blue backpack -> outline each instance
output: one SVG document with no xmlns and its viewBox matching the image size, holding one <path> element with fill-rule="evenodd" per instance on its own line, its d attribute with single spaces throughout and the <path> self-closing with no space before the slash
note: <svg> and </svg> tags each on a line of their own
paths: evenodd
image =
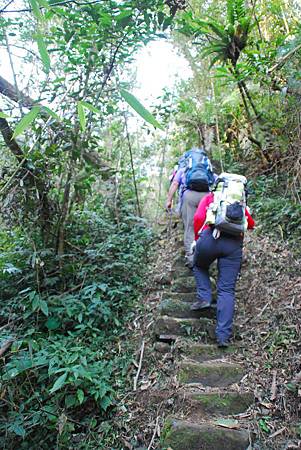
<svg viewBox="0 0 301 450">
<path fill-rule="evenodd" d="M 214 178 L 211 164 L 209 159 L 204 150 L 199 148 L 192 148 L 191 150 L 187 151 L 181 159 L 179 165 L 185 168 L 186 186 L 187 189 L 200 192 L 209 192 L 209 186 L 213 184 Z"/>
</svg>

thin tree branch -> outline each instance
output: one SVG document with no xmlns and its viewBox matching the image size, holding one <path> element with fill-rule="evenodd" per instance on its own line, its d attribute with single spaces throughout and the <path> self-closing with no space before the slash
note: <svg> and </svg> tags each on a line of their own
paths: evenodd
<svg viewBox="0 0 301 450">
<path fill-rule="evenodd" d="M 16 93 L 17 93 L 18 101 L 20 112 L 21 116 L 23 114 L 22 105 L 20 99 L 20 92 L 17 81 L 16 72 L 15 72 L 13 60 L 10 48 L 10 46 L 6 31 L 4 29 L 4 36 L 5 40 L 10 63 L 11 69 L 13 76 Z"/>
<path fill-rule="evenodd" d="M 142 366 L 144 351 L 145 346 L 145 342 L 143 340 L 142 342 L 140 351 L 140 355 L 138 369 L 136 374 L 134 378 L 134 385 L 133 390 L 136 391 L 137 389 L 137 385 L 138 381 Z"/>
<path fill-rule="evenodd" d="M 1 11 L 0 9 L 0 13 L 5 12 L 5 11 L 14 1 L 15 0 L 10 0 L 6 5 L 6 7 L 5 5 Z"/>
<path fill-rule="evenodd" d="M 281 58 L 279 60 L 273 67 L 268 70 L 268 74 L 269 74 L 275 70 L 283 65 L 283 63 L 295 53 L 299 50 L 301 49 L 301 44 L 299 44 L 299 45 L 290 51 L 285 55 Z"/>
<path fill-rule="evenodd" d="M 13 343 L 14 341 L 15 340 L 11 339 L 4 343 L 4 344 L 0 349 L 0 359 L 10 347 Z"/>
<path fill-rule="evenodd" d="M 51 8 L 57 6 L 62 6 L 70 4 L 74 4 L 78 6 L 86 6 L 100 3 L 104 0 L 96 0 L 89 2 L 81 2 L 74 0 L 68 0 L 60 2 L 59 2 L 49 5 Z M 12 1 L 1 10 L 0 9 L 0 14 L 3 13 L 14 13 L 31 12 L 32 10 L 31 8 L 27 8 L 16 10 L 6 10 L 6 8 L 14 1 L 12 0 Z"/>
<path fill-rule="evenodd" d="M 252 10 L 252 11 L 257 28 L 260 38 L 261 41 L 264 42 L 264 39 L 261 30 L 257 15 L 256 14 L 255 8 L 256 4 L 256 0 L 251 0 Z"/>
<path fill-rule="evenodd" d="M 19 163 L 23 163 L 25 161 L 24 159 L 24 155 L 22 150 L 18 144 L 14 138 L 13 140 L 13 132 L 10 127 L 6 119 L 4 118 L 0 118 L 0 131 L 3 137 L 4 141 L 8 147 L 10 149 L 17 159 Z M 1 109 L 0 112 L 2 112 Z"/>
<path fill-rule="evenodd" d="M 135 172 L 133 158 L 132 148 L 131 144 L 130 139 L 127 122 L 126 115 L 124 115 L 125 125 L 126 136 L 128 144 L 128 147 L 130 155 L 131 166 L 133 181 L 135 191 L 137 207 L 137 211 L 140 218 L 141 216 L 141 211 L 139 199 L 137 186 Z"/>
<path fill-rule="evenodd" d="M 20 103 L 24 107 L 30 109 L 34 106 L 38 106 L 38 102 L 33 100 L 33 99 L 26 95 L 21 92 L 22 91 L 17 92 L 16 88 L 10 83 L 2 77 L 0 75 L 0 94 L 1 94 L 7 97 L 11 100 L 17 103 Z"/>
</svg>

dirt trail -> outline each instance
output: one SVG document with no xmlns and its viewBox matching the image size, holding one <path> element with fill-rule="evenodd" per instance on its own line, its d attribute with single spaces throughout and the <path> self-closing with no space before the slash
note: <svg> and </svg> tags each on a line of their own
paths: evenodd
<svg viewBox="0 0 301 450">
<path fill-rule="evenodd" d="M 161 241 L 161 255 L 157 263 L 157 272 L 151 290 L 150 314 L 146 320 L 153 325 L 145 327 L 144 336 L 148 341 L 136 400 L 144 407 L 140 411 L 140 420 L 144 422 L 144 432 L 147 437 L 138 449 L 207 450 L 275 450 L 300 449 L 300 404 L 301 386 L 297 379 L 300 368 L 300 293 L 301 281 L 299 263 L 283 244 L 254 235 L 246 240 L 244 261 L 242 275 L 237 286 L 237 299 L 235 323 L 235 339 L 233 345 L 226 350 L 217 348 L 214 335 L 215 323 L 215 308 L 199 312 L 190 312 L 190 306 L 195 297 L 195 282 L 191 271 L 185 268 L 182 253 L 181 232 L 173 230 L 170 237 Z"/>
</svg>

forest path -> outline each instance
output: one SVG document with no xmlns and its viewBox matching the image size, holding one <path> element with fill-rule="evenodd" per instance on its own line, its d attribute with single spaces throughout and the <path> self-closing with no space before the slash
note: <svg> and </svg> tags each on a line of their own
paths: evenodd
<svg viewBox="0 0 301 450">
<path fill-rule="evenodd" d="M 190 306 L 195 298 L 195 282 L 191 271 L 185 268 L 182 250 L 182 230 L 179 224 L 176 229 L 166 229 L 161 238 L 157 258 L 156 278 L 151 285 L 152 298 L 150 308 L 153 319 L 152 345 L 149 341 L 148 363 L 144 363 L 141 375 L 147 387 L 150 373 L 157 376 L 151 380 L 151 386 L 138 395 L 139 405 L 143 404 L 143 413 L 138 409 L 142 423 L 148 423 L 148 430 L 154 429 L 153 444 L 142 448 L 154 448 L 178 450 L 281 450 L 301 448 L 298 429 L 300 406 L 300 391 L 287 388 L 288 383 L 295 379 L 300 370 L 298 355 L 298 344 L 301 333 L 298 314 L 301 310 L 299 290 L 301 279 L 299 273 L 300 261 L 293 256 L 285 242 L 277 242 L 266 236 L 252 236 L 245 239 L 242 275 L 238 282 L 236 292 L 236 311 L 234 323 L 234 344 L 226 350 L 217 348 L 215 337 L 215 308 L 199 312 L 190 312 Z M 150 329 L 147 325 L 145 336 L 150 335 Z M 147 323 L 152 316 L 147 315 Z"/>
<path fill-rule="evenodd" d="M 218 349 L 215 340 L 215 315 L 216 309 L 212 308 L 198 312 L 190 311 L 191 304 L 195 299 L 195 283 L 192 272 L 184 267 L 184 259 L 180 254 L 172 264 L 170 272 L 171 280 L 170 287 L 164 293 L 158 309 L 158 316 L 155 323 L 155 336 L 158 341 L 172 344 L 175 357 L 175 374 L 178 385 L 179 402 L 185 413 L 173 414 L 165 420 L 162 435 L 162 448 L 171 448 L 175 450 L 246 450 L 252 440 L 246 424 L 243 419 L 243 414 L 253 402 L 254 397 L 252 393 L 245 390 L 239 383 L 245 374 L 245 368 L 236 361 L 235 354 L 240 350 L 235 344 L 226 349 Z M 176 236 L 179 240 L 177 247 L 181 246 L 181 238 Z"/>
</svg>

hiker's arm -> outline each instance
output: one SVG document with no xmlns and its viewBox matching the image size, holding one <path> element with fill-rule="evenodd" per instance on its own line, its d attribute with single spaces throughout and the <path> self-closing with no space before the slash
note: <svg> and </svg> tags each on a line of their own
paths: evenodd
<svg viewBox="0 0 301 450">
<path fill-rule="evenodd" d="M 247 218 L 248 228 L 249 230 L 254 229 L 255 225 L 255 221 L 254 220 L 250 214 L 247 208 L 246 207 L 245 211 Z"/>
<path fill-rule="evenodd" d="M 173 197 L 179 186 L 179 182 L 175 180 L 174 180 L 170 186 L 170 188 L 167 196 L 166 207 L 168 209 L 170 209 L 172 205 L 172 201 Z"/>
<path fill-rule="evenodd" d="M 197 240 L 199 236 L 198 235 L 199 230 L 202 228 L 206 219 L 207 208 L 213 200 L 213 195 L 211 194 L 207 194 L 200 202 L 194 216 L 194 224 L 195 240 Z"/>
</svg>

